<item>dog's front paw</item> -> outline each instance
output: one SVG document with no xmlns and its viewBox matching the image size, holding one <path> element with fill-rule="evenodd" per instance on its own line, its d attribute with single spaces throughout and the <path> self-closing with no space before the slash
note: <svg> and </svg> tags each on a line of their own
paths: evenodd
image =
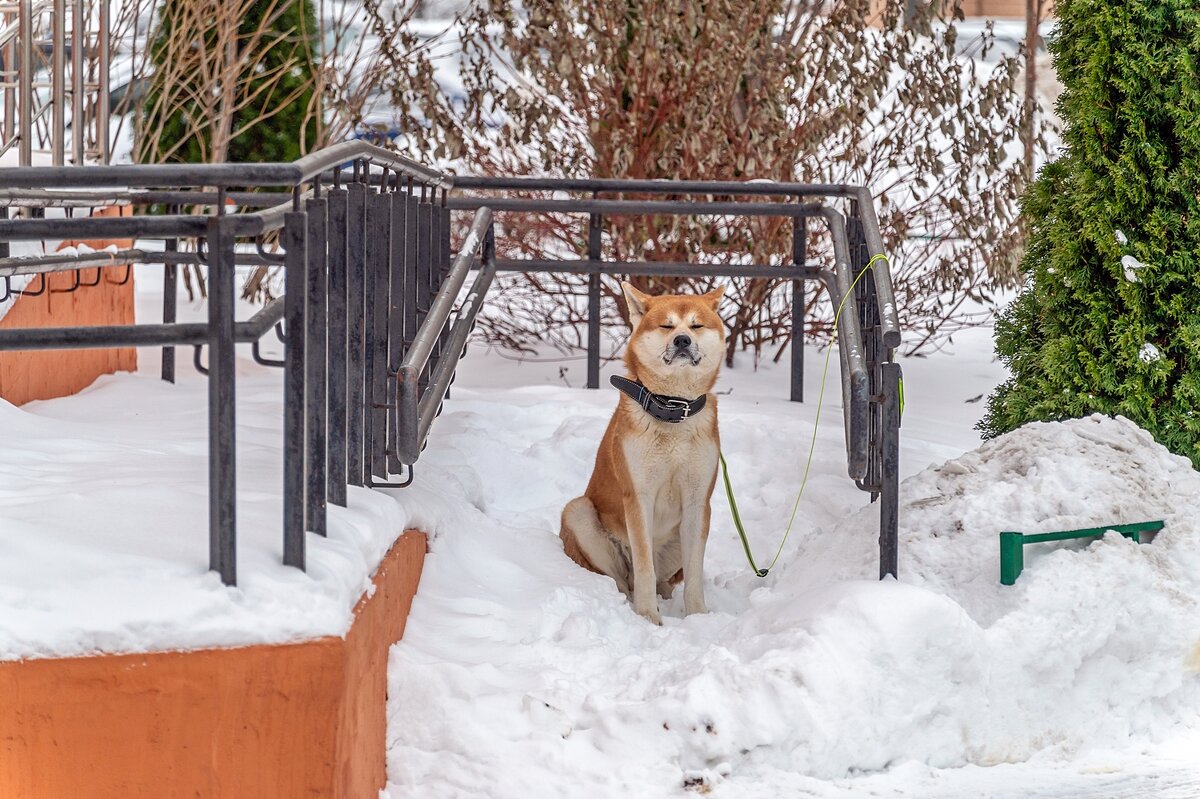
<svg viewBox="0 0 1200 799">
<path fill-rule="evenodd" d="M 662 622 L 660 612 L 656 604 L 648 607 L 639 609 L 635 608 L 636 612 L 653 624 L 661 626 Z"/>
</svg>

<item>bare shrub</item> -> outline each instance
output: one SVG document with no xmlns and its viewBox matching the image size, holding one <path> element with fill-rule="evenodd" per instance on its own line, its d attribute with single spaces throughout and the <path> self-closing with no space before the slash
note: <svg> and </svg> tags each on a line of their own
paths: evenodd
<svg viewBox="0 0 1200 799">
<path fill-rule="evenodd" d="M 493 0 L 471 5 L 458 20 L 464 104 L 440 91 L 431 59 L 396 61 L 389 85 L 409 154 L 458 164 L 481 174 L 855 183 L 871 186 L 894 269 L 901 314 L 916 347 L 927 346 L 972 319 L 961 312 L 970 300 L 985 298 L 994 284 L 1011 285 L 1019 243 L 1016 202 L 1024 185 L 1020 141 L 1023 117 L 1017 57 L 1004 57 L 992 67 L 956 55 L 958 6 L 891 0 L 833 0 L 815 4 L 779 0 L 710 0 L 704 3 L 651 3 L 628 0 Z M 741 259 L 778 265 L 790 259 L 790 222 L 770 219 L 677 219 L 647 216 L 605 220 L 605 258 L 702 262 Z M 529 293 L 581 297 L 587 278 L 529 275 L 508 278 L 499 313 L 483 326 L 492 338 L 515 347 L 534 339 L 574 348 L 578 310 L 538 314 Z M 748 347 L 757 354 L 789 335 L 787 280 L 736 279 L 726 292 L 733 347 Z M 510 257 L 582 256 L 586 251 L 585 223 L 575 216 L 506 217 L 501 248 Z M 366 5 L 381 38 L 396 35 L 398 19 L 376 0 Z M 707 288 L 703 280 L 641 280 L 643 289 Z M 815 336 L 827 331 L 829 318 L 818 317 L 810 329 Z"/>
</svg>

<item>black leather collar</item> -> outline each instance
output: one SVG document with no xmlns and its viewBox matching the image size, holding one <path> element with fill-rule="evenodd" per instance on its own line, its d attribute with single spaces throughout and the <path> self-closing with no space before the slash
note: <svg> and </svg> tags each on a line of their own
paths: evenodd
<svg viewBox="0 0 1200 799">
<path fill-rule="evenodd" d="M 640 381 L 631 380 L 614 374 L 610 379 L 611 384 L 634 401 L 655 419 L 669 423 L 679 423 L 698 413 L 705 407 L 708 395 L 703 395 L 693 400 L 651 393 Z"/>
</svg>

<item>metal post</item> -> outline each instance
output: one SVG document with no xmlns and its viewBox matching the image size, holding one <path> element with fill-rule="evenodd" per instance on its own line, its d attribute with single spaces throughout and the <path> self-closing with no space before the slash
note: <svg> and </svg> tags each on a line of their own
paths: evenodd
<svg viewBox="0 0 1200 799">
<path fill-rule="evenodd" d="M 208 297 L 208 318 L 209 372 L 208 376 L 209 428 L 209 500 L 210 568 L 218 572 L 224 585 L 236 585 L 236 432 L 234 310 L 234 238 L 224 230 L 223 196 L 215 215 L 209 219 L 207 240 L 209 252 Z"/>
<path fill-rule="evenodd" d="M 792 280 L 792 325 L 790 361 L 791 376 L 790 399 L 794 402 L 803 402 L 804 384 L 805 283 L 803 280 Z M 793 218 L 792 264 L 802 268 L 806 262 L 807 230 L 806 217 L 798 216 Z"/>
<path fill-rule="evenodd" d="M 100 1 L 98 12 L 98 46 L 99 62 L 97 68 L 98 87 L 95 114 L 98 159 L 103 164 L 108 164 L 111 157 L 111 147 L 109 127 L 110 115 L 110 49 L 111 43 L 109 2 Z"/>
<path fill-rule="evenodd" d="M 327 199 L 329 212 L 328 241 L 328 418 L 329 425 L 327 490 L 330 502 L 344 507 L 347 503 L 347 338 L 348 334 L 347 313 L 347 191 L 341 187 L 328 190 Z"/>
<path fill-rule="evenodd" d="M 84 164 L 86 139 L 85 108 L 86 84 L 86 74 L 84 64 L 84 54 L 86 47 L 86 19 L 85 0 L 74 0 L 72 7 L 72 28 L 71 32 L 72 52 L 72 119 L 71 123 L 73 164 L 78 165 Z"/>
<path fill-rule="evenodd" d="M 385 412 L 388 424 L 387 441 L 387 461 L 389 473 L 399 474 L 405 468 L 390 444 L 395 438 L 398 422 L 393 415 L 394 404 L 390 400 L 395 387 L 393 382 L 400 369 L 404 353 L 404 291 L 405 253 L 407 245 L 407 192 L 397 191 L 391 194 L 391 205 L 389 211 L 389 245 L 388 258 L 389 292 L 387 312 L 387 381 L 383 400 L 388 406 Z"/>
<path fill-rule="evenodd" d="M 306 252 L 307 291 L 304 336 L 308 337 L 305 344 L 306 432 L 307 460 L 306 529 L 324 537 L 327 533 L 326 501 L 327 389 L 327 351 L 326 328 L 327 313 L 326 256 L 326 199 L 311 199 L 306 202 L 307 223 Z"/>
<path fill-rule="evenodd" d="M 171 324 L 175 322 L 177 317 L 177 292 L 178 264 L 164 264 L 163 283 L 163 299 L 162 320 L 164 324 Z M 175 348 L 168 346 L 162 348 L 161 359 L 161 379 L 171 383 L 175 383 Z M 164 241 L 164 249 L 169 252 L 176 252 L 178 247 L 178 239 L 171 238 Z M 173 213 L 169 208 L 168 213 Z"/>
<path fill-rule="evenodd" d="M 405 244 L 404 267 L 401 274 L 403 283 L 402 290 L 404 301 L 404 327 L 403 332 L 405 351 L 411 345 L 417 334 L 419 325 L 417 307 L 417 261 L 418 235 L 408 235 Z M 406 210 L 405 230 L 416 231 L 420 200 L 410 184 L 405 206 Z"/>
<path fill-rule="evenodd" d="M 889 575 L 895 578 L 898 572 L 899 430 L 901 422 L 900 411 L 900 391 L 901 369 L 898 363 L 884 363 L 881 370 L 884 396 L 882 417 L 883 425 L 881 460 L 880 535 L 880 580 Z"/>
<path fill-rule="evenodd" d="M 306 215 L 295 210 L 285 215 L 283 238 L 285 253 L 285 323 L 287 335 L 285 340 L 283 506 L 284 564 L 302 569 L 306 569 L 305 500 L 305 425 L 306 413 L 305 404 L 306 282 Z"/>
<path fill-rule="evenodd" d="M 33 0 L 20 0 L 19 34 L 20 60 L 18 66 L 19 98 L 19 113 L 18 117 L 19 129 L 19 165 L 29 167 L 32 163 L 33 126 L 34 106 L 33 78 L 35 69 L 33 57 Z"/>
<path fill-rule="evenodd" d="M 364 285 L 366 260 L 366 185 L 355 180 L 348 188 L 348 223 L 347 310 L 348 324 L 347 347 L 348 420 L 347 425 L 347 477 L 350 484 L 364 485 L 364 413 L 366 401 L 365 364 L 365 340 L 366 322 Z"/>
<path fill-rule="evenodd" d="M 589 276 L 588 289 L 587 368 L 587 389 L 599 389 L 600 380 L 601 275 L 597 272 L 591 272 Z M 602 216 L 598 214 L 590 214 L 588 224 L 588 261 L 599 261 L 602 256 Z"/>
<path fill-rule="evenodd" d="M 2 67 L 4 74 L 3 103 L 3 137 L 1 143 L 4 147 L 8 146 L 16 134 L 16 113 L 18 101 L 16 87 L 13 81 L 13 74 L 18 64 L 16 44 L 15 40 L 11 38 L 3 46 L 3 62 Z M 0 16 L 6 28 L 19 18 L 12 11 L 6 11 Z"/>
<path fill-rule="evenodd" d="M 382 191 L 368 195 L 369 211 L 368 252 L 366 301 L 368 308 L 368 320 L 366 328 L 367 416 L 367 482 L 372 475 L 382 478 L 387 476 L 386 450 L 387 446 L 386 405 L 388 395 L 387 360 L 387 310 L 390 292 L 388 265 L 389 251 L 391 192 Z"/>
<path fill-rule="evenodd" d="M 52 116 L 50 136 L 51 157 L 53 166 L 64 166 L 64 141 L 66 126 L 66 69 L 65 62 L 66 40 L 65 32 L 66 20 L 66 0 L 53 0 L 51 43 L 52 50 L 50 71 Z"/>
<path fill-rule="evenodd" d="M 423 325 L 433 297 L 431 281 L 433 266 L 433 240 L 432 236 L 433 218 L 433 199 L 427 195 L 428 188 L 422 186 L 418 209 L 417 222 L 416 295 L 418 326 Z M 429 371 L 428 364 L 421 374 L 418 382 L 419 392 L 423 392 L 428 382 Z"/>
<path fill-rule="evenodd" d="M 428 272 L 428 278 L 429 294 L 431 299 L 437 293 L 441 279 L 441 260 L 442 246 L 441 242 L 442 228 L 442 216 L 441 209 L 437 204 L 439 191 L 435 189 L 430 192 L 430 214 L 429 253 L 426 261 Z M 445 339 L 445 328 L 443 328 L 431 355 L 430 366 L 430 372 L 439 360 L 441 350 L 440 345 Z"/>
</svg>

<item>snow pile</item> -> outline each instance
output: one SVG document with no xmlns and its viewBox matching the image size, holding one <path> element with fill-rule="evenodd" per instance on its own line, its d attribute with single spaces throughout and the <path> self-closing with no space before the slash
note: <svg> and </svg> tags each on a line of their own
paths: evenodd
<svg viewBox="0 0 1200 799">
<path fill-rule="evenodd" d="M 761 582 L 748 574 L 719 490 L 707 563 L 710 614 L 683 618 L 679 595 L 666 604 L 661 629 L 638 618 L 609 580 L 577 569 L 563 555 L 555 534 L 560 506 L 583 487 L 612 398 L 543 389 L 524 392 L 524 407 L 504 411 L 469 392 L 438 422 L 420 486 L 399 497 L 414 519 L 438 531 L 405 636 L 392 653 L 389 774 L 395 796 L 665 796 L 689 787 L 731 797 L 783 795 L 916 760 L 922 769 L 1046 759 L 1057 761 L 1161 741 L 1182 729 L 1200 731 L 1200 566 L 1196 530 L 1200 476 L 1126 420 L 1094 418 L 1061 424 L 1033 425 L 904 481 L 900 582 L 876 582 L 876 509 L 846 512 L 862 500 L 842 492 L 834 439 L 818 446 L 819 479 L 801 507 L 807 518 L 782 566 Z M 812 429 L 790 405 L 728 400 L 721 407 L 724 449 L 741 481 L 739 496 L 748 527 L 774 536 L 797 483 L 800 446 Z M 1164 517 L 1168 527 L 1148 546 L 1110 536 L 1089 546 L 1027 547 L 1026 571 L 1013 588 L 998 585 L 998 532 L 1057 530 Z"/>
<path fill-rule="evenodd" d="M 129 652 L 281 642 L 347 632 L 355 604 L 384 553 L 404 527 L 397 505 L 379 493 L 351 488 L 349 509 L 330 507 L 329 539 L 308 536 L 308 574 L 282 565 L 280 376 L 252 366 L 239 380 L 238 588 L 227 589 L 208 568 L 207 385 L 202 377 L 183 367 L 176 386 L 147 375 L 106 377 L 80 395 L 16 408 L 0 399 L 0 552 L 0 660 L 107 652 Z"/>
</svg>

